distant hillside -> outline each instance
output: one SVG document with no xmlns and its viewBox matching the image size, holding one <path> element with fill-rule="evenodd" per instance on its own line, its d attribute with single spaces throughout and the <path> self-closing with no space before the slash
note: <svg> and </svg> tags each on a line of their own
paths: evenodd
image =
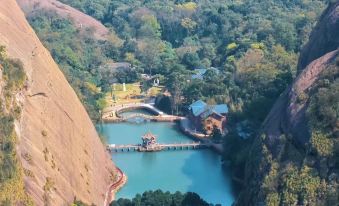
<svg viewBox="0 0 339 206">
<path fill-rule="evenodd" d="M 42 9 L 46 10 L 55 11 L 59 16 L 70 18 L 74 21 L 76 26 L 80 29 L 93 29 L 94 35 L 97 39 L 102 39 L 102 40 L 106 39 L 109 33 L 108 29 L 98 21 L 91 17 L 75 9 L 56 0 L 17 0 L 18 3 L 27 15 L 34 13 L 37 10 Z"/>
<path fill-rule="evenodd" d="M 103 205 L 108 187 L 112 180 L 114 167 L 109 156 L 101 142 L 91 121 L 77 96 L 70 86 L 47 50 L 43 46 L 26 20 L 24 15 L 15 0 L 8 0 L 0 5 L 0 44 L 6 47 L 8 57 L 18 59 L 22 62 L 27 78 L 24 83 L 25 92 L 14 99 L 22 106 L 22 111 L 20 121 L 16 122 L 15 130 L 18 137 L 17 139 L 16 152 L 25 173 L 24 180 L 25 189 L 36 205 L 70 205 L 76 197 L 89 204 Z"/>
</svg>

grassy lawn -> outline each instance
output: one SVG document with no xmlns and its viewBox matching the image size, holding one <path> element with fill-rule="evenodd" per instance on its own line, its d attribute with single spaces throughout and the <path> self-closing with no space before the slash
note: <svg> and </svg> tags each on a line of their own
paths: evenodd
<svg viewBox="0 0 339 206">
<path fill-rule="evenodd" d="M 162 92 L 162 88 L 157 87 L 153 87 L 149 89 L 147 93 L 147 94 L 149 97 L 154 96 L 156 96 Z"/>
<path fill-rule="evenodd" d="M 123 84 L 116 84 L 115 89 L 113 92 L 113 96 L 115 96 L 115 100 L 114 102 L 112 95 L 111 97 L 111 92 L 106 93 L 106 100 L 108 104 L 108 105 L 117 104 L 135 103 L 142 102 L 146 99 L 152 96 L 155 96 L 160 93 L 162 89 L 157 87 L 153 87 L 149 89 L 146 95 L 141 93 L 140 83 L 133 83 L 131 84 L 126 84 L 126 91 L 123 91 Z"/>
</svg>

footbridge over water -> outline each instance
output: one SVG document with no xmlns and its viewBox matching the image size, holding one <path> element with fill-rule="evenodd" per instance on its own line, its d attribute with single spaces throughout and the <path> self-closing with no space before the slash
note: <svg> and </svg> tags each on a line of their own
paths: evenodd
<svg viewBox="0 0 339 206">
<path fill-rule="evenodd" d="M 170 115 L 166 114 L 158 109 L 154 106 L 154 103 L 132 103 L 128 104 L 125 104 L 113 106 L 106 108 L 103 112 L 102 119 L 107 122 L 112 122 L 127 121 L 134 118 L 140 118 L 153 121 L 166 122 L 170 122 L 177 121 L 183 119 L 183 117 L 172 115 Z M 137 114 L 131 114 L 127 116 L 123 116 L 122 113 L 129 111 L 132 111 L 137 109 L 145 109 L 152 113 L 151 115 L 143 114 L 135 113 Z"/>
<path fill-rule="evenodd" d="M 149 147 L 142 146 L 141 144 L 135 145 L 134 144 L 118 145 L 113 144 L 107 145 L 107 150 L 111 152 L 132 152 L 136 151 L 141 152 L 152 152 L 166 150 L 188 150 L 199 149 L 203 149 L 207 148 L 211 146 L 211 144 L 207 143 L 196 142 L 193 142 L 189 143 L 180 143 L 166 144 L 162 144 L 156 143 Z"/>
</svg>

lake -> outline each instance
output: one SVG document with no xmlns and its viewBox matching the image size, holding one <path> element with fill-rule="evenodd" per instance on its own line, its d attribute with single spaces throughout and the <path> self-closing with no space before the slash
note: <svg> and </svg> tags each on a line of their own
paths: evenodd
<svg viewBox="0 0 339 206">
<path fill-rule="evenodd" d="M 112 158 L 116 165 L 127 175 L 128 179 L 127 183 L 116 195 L 116 199 L 121 198 L 133 198 L 137 193 L 141 194 L 147 190 L 153 190 L 160 189 L 164 191 L 177 192 L 175 191 L 186 192 L 196 192 L 205 200 L 210 203 L 226 206 L 233 204 L 234 198 L 231 187 L 231 181 L 227 172 L 223 171 L 221 165 L 221 157 L 212 151 L 206 149 L 201 150 L 190 150 L 164 151 L 151 153 L 129 152 L 112 153 Z M 109 144 L 137 144 L 141 143 L 141 136 L 148 132 L 151 132 L 158 137 L 158 143 L 167 143 L 192 142 L 192 140 L 181 133 L 178 129 L 175 123 L 167 123 L 147 122 L 142 124 L 122 123 L 110 123 L 102 124 L 97 126 L 99 133 L 105 136 Z"/>
</svg>

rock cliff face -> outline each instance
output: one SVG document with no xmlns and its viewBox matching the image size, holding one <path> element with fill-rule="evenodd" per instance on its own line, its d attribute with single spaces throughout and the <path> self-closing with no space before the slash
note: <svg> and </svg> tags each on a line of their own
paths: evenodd
<svg viewBox="0 0 339 206">
<path fill-rule="evenodd" d="M 339 201 L 339 161 L 338 110 L 339 40 L 339 1 L 328 6 L 311 35 L 310 40 L 301 53 L 299 64 L 299 74 L 292 85 L 283 92 L 273 107 L 263 124 L 261 135 L 255 139 L 246 165 L 245 178 L 245 187 L 237 201 L 237 205 L 333 205 Z"/>
<path fill-rule="evenodd" d="M 15 0 L 7 0 L 0 4 L 0 45 L 6 46 L 9 57 L 20 59 L 23 63 L 28 79 L 25 92 L 22 96 L 18 96 L 18 100 L 22 103 L 23 109 L 20 123 L 16 129 L 19 137 L 19 143 L 17 147 L 18 154 L 21 158 L 22 166 L 34 174 L 24 178 L 26 190 L 37 205 L 69 205 L 76 198 L 88 203 L 93 203 L 97 205 L 103 205 L 106 192 L 111 182 L 114 168 L 113 164 L 98 136 L 94 127 L 84 108 L 49 53 L 43 46 L 27 22 L 24 15 Z"/>
<path fill-rule="evenodd" d="M 298 140 L 301 145 L 306 143 L 308 140 L 310 135 L 308 131 L 305 116 L 305 112 L 308 106 L 306 102 L 302 102 L 298 100 L 298 96 L 308 94 L 313 84 L 317 81 L 319 76 L 329 65 L 333 63 L 339 51 L 339 2 L 333 3 L 324 11 L 312 33 L 310 39 L 301 52 L 298 67 L 300 73 L 294 82 L 294 84 L 283 93 L 274 106 L 263 125 L 263 129 L 268 136 L 273 137 L 278 137 L 282 134 L 291 134 Z"/>
<path fill-rule="evenodd" d="M 313 99 L 315 85 L 321 85 L 324 80 L 319 78 L 327 70 L 336 66 L 339 55 L 339 50 L 335 50 L 311 62 L 300 74 L 292 86 L 285 91 L 279 98 L 266 119 L 263 125 L 261 136 L 256 138 L 246 164 L 245 177 L 245 187 L 237 201 L 237 205 L 309 205 L 331 205 L 335 202 L 339 201 L 339 172 L 339 159 L 335 159 L 339 152 L 338 136 L 332 135 L 331 140 L 322 139 L 318 146 L 331 152 L 331 154 L 325 155 L 319 154 L 313 147 L 314 141 L 320 141 L 313 138 L 309 122 L 308 115 L 310 104 L 310 100 Z M 337 64 L 336 69 L 335 77 L 339 74 L 339 69 Z M 338 84 L 330 82 L 330 85 Z"/>
<path fill-rule="evenodd" d="M 339 48 L 337 50 L 330 52 L 323 56 L 315 60 L 308 65 L 299 75 L 292 86 L 285 91 L 279 98 L 266 119 L 263 126 L 263 129 L 266 134 L 272 141 L 272 147 L 274 142 L 274 139 L 278 138 L 283 134 L 291 134 L 301 145 L 305 145 L 308 141 L 310 137 L 309 131 L 307 126 L 306 113 L 308 105 L 306 101 L 302 101 L 299 99 L 301 95 L 310 95 L 311 88 L 316 81 L 317 81 L 319 76 L 329 65 L 333 64 L 336 58 L 339 54 Z"/>
<path fill-rule="evenodd" d="M 339 42 L 339 1 L 335 2 L 337 3 L 332 3 L 326 10 L 320 18 L 316 26 L 311 34 L 309 41 L 302 50 L 300 56 L 298 67 L 299 71 L 303 70 L 306 66 L 314 60 L 324 55 L 329 52 L 334 50 L 338 48 Z"/>
</svg>

